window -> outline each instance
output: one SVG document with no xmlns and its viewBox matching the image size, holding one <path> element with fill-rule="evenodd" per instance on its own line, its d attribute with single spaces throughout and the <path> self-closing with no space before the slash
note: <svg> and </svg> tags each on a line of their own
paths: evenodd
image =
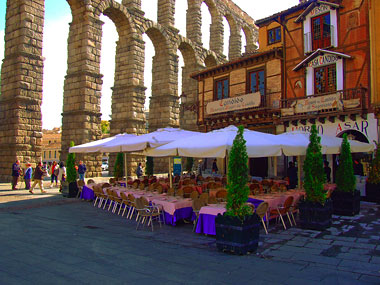
<svg viewBox="0 0 380 285">
<path fill-rule="evenodd" d="M 56 158 L 56 151 L 54 151 L 54 158 Z"/>
<path fill-rule="evenodd" d="M 268 45 L 273 44 L 281 41 L 281 27 L 276 27 L 276 28 L 269 30 L 268 31 Z"/>
<path fill-rule="evenodd" d="M 336 64 L 332 64 L 332 65 L 325 66 L 317 68 L 314 69 L 315 83 L 315 94 L 319 94 L 323 93 L 332 92 L 337 90 L 337 83 L 336 68 Z"/>
<path fill-rule="evenodd" d="M 43 156 L 45 160 L 46 157 L 46 151 L 44 151 L 44 155 Z"/>
<path fill-rule="evenodd" d="M 312 27 L 312 40 L 313 50 L 315 50 L 319 48 L 323 48 L 327 47 L 331 45 L 331 30 L 330 13 L 328 13 L 313 18 L 311 19 Z"/>
<path fill-rule="evenodd" d="M 221 100 L 229 97 L 229 80 L 228 78 L 224 78 L 224 79 L 217 80 L 215 83 L 215 100 Z"/>
<path fill-rule="evenodd" d="M 258 70 L 249 73 L 248 84 L 249 82 L 248 89 L 249 89 L 248 92 L 250 93 L 254 93 L 258 91 L 260 91 L 261 96 L 265 95 L 265 79 L 264 70 Z"/>
<path fill-rule="evenodd" d="M 49 151 L 49 160 L 51 157 L 51 151 Z"/>
</svg>

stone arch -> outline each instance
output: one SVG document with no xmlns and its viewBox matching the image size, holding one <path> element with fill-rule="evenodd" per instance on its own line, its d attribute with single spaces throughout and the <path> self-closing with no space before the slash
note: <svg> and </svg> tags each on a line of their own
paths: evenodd
<svg viewBox="0 0 380 285">
<path fill-rule="evenodd" d="M 240 27 L 232 14 L 228 13 L 224 14 L 224 16 L 226 19 L 230 27 L 229 46 L 228 56 L 229 60 L 240 57 L 241 53 L 241 35 L 240 31 L 241 31 Z"/>
<path fill-rule="evenodd" d="M 184 129 L 195 130 L 197 129 L 197 115 L 194 109 L 191 109 L 195 106 L 197 99 L 197 88 L 198 84 L 196 80 L 195 80 L 190 77 L 191 73 L 198 71 L 203 68 L 197 56 L 195 48 L 190 41 L 185 39 L 181 37 L 177 45 L 183 57 L 184 61 L 184 66 L 182 69 L 182 89 L 183 93 L 180 95 L 186 97 L 186 103 L 181 101 L 180 123 L 180 127 Z"/>
<path fill-rule="evenodd" d="M 152 131 L 164 126 L 170 126 L 177 127 L 179 124 L 179 119 L 178 76 L 178 58 L 173 43 L 173 37 L 170 37 L 163 26 L 148 20 L 142 25 L 141 32 L 146 34 L 152 42 L 155 49 L 155 55 L 153 56 L 152 71 L 152 93 L 150 98 L 149 111 L 149 130 Z"/>
<path fill-rule="evenodd" d="M 245 52 L 247 53 L 252 52 L 257 49 L 257 47 L 255 43 L 256 41 L 254 34 L 254 32 L 252 28 L 246 24 L 245 23 L 242 27 L 242 29 L 245 35 L 246 39 L 245 48 Z"/>
<path fill-rule="evenodd" d="M 217 65 L 218 63 L 217 57 L 216 57 L 214 53 L 208 52 L 205 57 L 204 59 L 204 63 L 207 69 L 208 68 L 209 68 Z"/>
<path fill-rule="evenodd" d="M 112 97 L 112 109 L 111 132 L 113 134 L 127 131 L 135 133 L 144 127 L 144 117 L 134 118 L 134 114 L 143 114 L 142 110 L 131 103 L 142 95 L 132 91 L 136 89 L 134 78 L 139 78 L 138 67 L 136 72 L 134 68 L 139 62 L 135 52 L 138 47 L 133 41 L 133 34 L 136 34 L 132 20 L 126 8 L 112 0 L 105 0 L 98 5 L 84 11 L 82 6 L 72 5 L 73 21 L 70 26 L 68 70 L 65 82 L 62 132 L 62 158 L 65 158 L 70 141 L 80 144 L 101 138 L 102 134 L 100 125 L 101 119 L 101 113 L 100 106 L 103 75 L 100 72 L 100 63 L 102 31 L 103 22 L 99 20 L 99 16 L 103 14 L 111 19 L 115 25 L 119 36 L 116 49 L 115 80 Z M 101 155 L 78 155 L 78 159 L 82 159 L 88 164 L 88 176 L 100 175 Z M 132 117 L 134 122 L 129 122 Z"/>
</svg>

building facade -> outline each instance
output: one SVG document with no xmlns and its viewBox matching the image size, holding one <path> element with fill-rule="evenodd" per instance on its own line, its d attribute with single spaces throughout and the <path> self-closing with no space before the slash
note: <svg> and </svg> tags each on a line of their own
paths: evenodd
<svg viewBox="0 0 380 285">
<path fill-rule="evenodd" d="M 43 164 L 50 165 L 54 161 L 59 162 L 60 158 L 61 142 L 61 128 L 55 128 L 51 130 L 43 130 L 42 133 L 43 133 L 42 140 L 42 160 Z"/>
<path fill-rule="evenodd" d="M 372 43 L 372 51 L 370 37 L 376 37 L 376 27 L 369 19 L 370 10 L 375 15 L 378 8 L 371 8 L 369 1 L 335 0 L 327 1 L 309 0 L 266 18 L 256 21 L 259 31 L 259 50 L 254 54 L 193 74 L 192 77 L 198 80 L 198 123 L 201 130 L 207 131 L 231 124 L 243 125 L 248 128 L 274 133 L 296 130 L 308 131 L 313 124 L 317 125 L 319 133 L 341 137 L 345 132 L 353 139 L 369 143 L 378 140 L 378 112 L 376 108 L 378 100 L 377 95 L 371 92 L 379 82 L 376 75 L 377 70 L 371 62 L 371 57 L 377 59 L 376 44 Z M 336 161 L 331 156 L 329 160 Z"/>
</svg>

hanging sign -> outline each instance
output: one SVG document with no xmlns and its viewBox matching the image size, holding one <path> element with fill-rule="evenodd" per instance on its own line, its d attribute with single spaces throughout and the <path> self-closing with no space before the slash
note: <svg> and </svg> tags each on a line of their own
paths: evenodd
<svg viewBox="0 0 380 285">
<path fill-rule="evenodd" d="M 252 93 L 240 96 L 220 100 L 211 102 L 207 104 L 206 111 L 208 115 L 237 110 L 238 110 L 260 106 L 261 102 L 261 96 L 260 92 L 254 92 L 256 93 Z"/>
<path fill-rule="evenodd" d="M 336 108 L 340 109 L 342 108 L 342 104 L 340 100 L 341 95 L 340 93 L 336 93 L 336 94 L 314 97 L 301 100 L 297 100 L 295 107 L 295 113 L 304 113 L 317 111 L 327 109 L 332 109 Z"/>
<path fill-rule="evenodd" d="M 174 157 L 173 162 L 173 174 L 176 175 L 181 175 L 182 173 L 182 158 L 180 157 Z"/>
<path fill-rule="evenodd" d="M 308 67 L 313 67 L 313 68 L 317 67 L 331 64 L 336 63 L 339 59 L 339 57 L 337 55 L 333 54 L 323 54 L 325 55 L 321 55 L 315 58 L 308 63 Z"/>
</svg>

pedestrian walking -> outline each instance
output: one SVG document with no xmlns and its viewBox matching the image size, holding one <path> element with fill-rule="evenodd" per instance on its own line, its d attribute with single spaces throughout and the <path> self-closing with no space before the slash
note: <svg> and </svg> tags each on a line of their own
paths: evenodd
<svg viewBox="0 0 380 285">
<path fill-rule="evenodd" d="M 26 163 L 26 166 L 27 168 L 24 175 L 25 187 L 26 190 L 30 190 L 31 186 L 31 182 L 33 170 L 30 163 Z"/>
<path fill-rule="evenodd" d="M 55 185 L 57 188 L 58 184 L 58 180 L 57 178 L 59 170 L 59 167 L 56 161 L 53 161 L 53 163 L 50 169 L 51 181 L 50 189 L 51 188 L 52 188 L 55 180 Z"/>
<path fill-rule="evenodd" d="M 22 172 L 19 159 L 18 161 L 17 159 L 16 161 L 12 166 L 12 190 L 17 190 L 17 186 L 20 175 Z"/>
<path fill-rule="evenodd" d="M 212 165 L 212 173 L 215 174 L 218 172 L 217 161 L 215 158 Z"/>
<path fill-rule="evenodd" d="M 38 184 L 40 189 L 42 193 L 46 193 L 46 191 L 44 191 L 43 186 L 42 180 L 44 175 L 46 175 L 46 170 L 43 170 L 42 167 L 42 162 L 39 162 L 34 172 L 34 182 L 30 190 L 29 191 L 32 195 L 33 193 L 34 187 Z"/>
<path fill-rule="evenodd" d="M 139 179 L 143 174 L 142 166 L 141 163 L 139 163 L 137 169 L 136 170 L 136 174 Z"/>
<path fill-rule="evenodd" d="M 85 177 L 85 173 L 87 169 L 86 170 L 86 165 L 84 164 L 82 160 L 80 161 L 79 162 L 78 168 L 77 172 L 78 170 L 79 180 L 80 180 L 84 181 Z"/>
<path fill-rule="evenodd" d="M 59 190 L 61 193 L 62 189 L 62 185 L 65 180 L 66 174 L 66 167 L 64 166 L 64 162 L 61 161 L 59 165 L 59 168 L 58 177 L 57 177 L 60 182 L 60 190 Z"/>
</svg>

